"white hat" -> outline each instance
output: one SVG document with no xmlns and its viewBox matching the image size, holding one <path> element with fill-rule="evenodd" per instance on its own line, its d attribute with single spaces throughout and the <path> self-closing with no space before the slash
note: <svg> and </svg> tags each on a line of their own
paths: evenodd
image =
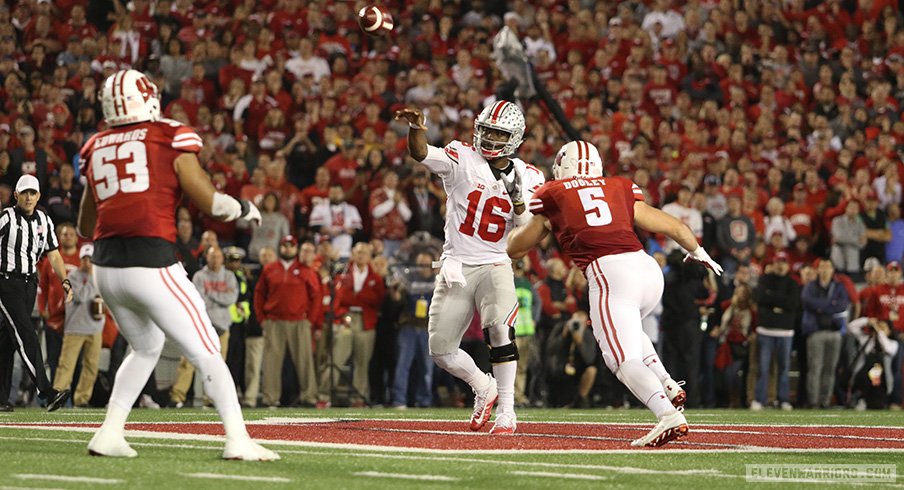
<svg viewBox="0 0 904 490">
<path fill-rule="evenodd" d="M 81 246 L 79 253 L 79 258 L 92 257 L 94 252 L 94 247 L 92 243 L 86 243 Z"/>
<path fill-rule="evenodd" d="M 15 188 L 15 192 L 20 193 L 26 190 L 35 190 L 36 192 L 40 192 L 40 188 L 38 179 L 32 175 L 26 174 L 21 176 L 18 180 Z"/>
</svg>

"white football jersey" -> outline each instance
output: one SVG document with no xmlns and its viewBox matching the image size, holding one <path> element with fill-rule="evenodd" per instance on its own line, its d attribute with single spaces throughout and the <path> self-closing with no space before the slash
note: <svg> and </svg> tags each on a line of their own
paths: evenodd
<svg viewBox="0 0 904 490">
<path fill-rule="evenodd" d="M 428 155 L 421 163 L 433 172 L 441 176 L 447 197 L 445 219 L 445 239 L 442 258 L 452 257 L 467 265 L 481 265 L 510 262 L 506 249 L 508 232 L 513 228 L 514 206 L 501 181 L 496 179 L 487 161 L 468 143 L 453 141 L 443 148 L 428 146 Z M 513 157 L 514 169 L 521 176 L 524 202 L 529 202 L 535 192 L 545 181 L 543 173 L 535 167 Z"/>
</svg>

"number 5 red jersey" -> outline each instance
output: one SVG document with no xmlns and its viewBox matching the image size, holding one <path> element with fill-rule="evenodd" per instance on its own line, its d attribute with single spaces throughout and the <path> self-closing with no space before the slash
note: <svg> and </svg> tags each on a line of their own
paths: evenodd
<svg viewBox="0 0 904 490">
<path fill-rule="evenodd" d="M 108 238 L 155 237 L 174 243 L 176 239 L 175 210 L 182 197 L 182 192 L 175 170 L 174 163 L 177 157 L 184 152 L 199 153 L 203 141 L 194 130 L 175 121 L 165 120 L 118 126 L 96 134 L 89 139 L 81 150 L 81 173 L 86 177 L 95 197 L 97 209 L 97 221 L 93 240 Z"/>
<path fill-rule="evenodd" d="M 545 216 L 549 220 L 560 247 L 583 271 L 591 261 L 603 256 L 637 251 L 643 248 L 634 230 L 634 202 L 643 200 L 643 194 L 640 188 L 627 179 L 620 177 L 605 177 L 601 178 L 575 178 L 548 182 L 539 188 L 529 202 L 529 209 L 533 214 Z"/>
</svg>

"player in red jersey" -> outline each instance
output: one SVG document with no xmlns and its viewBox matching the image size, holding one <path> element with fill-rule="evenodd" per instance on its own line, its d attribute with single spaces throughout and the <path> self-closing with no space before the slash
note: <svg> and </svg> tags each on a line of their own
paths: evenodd
<svg viewBox="0 0 904 490">
<path fill-rule="evenodd" d="M 260 223 L 260 214 L 254 205 L 217 192 L 197 159 L 203 140 L 190 128 L 174 121 L 160 120 L 160 106 L 156 86 L 141 72 L 123 69 L 107 78 L 101 91 L 103 113 L 110 128 L 91 137 L 81 150 L 81 169 L 87 180 L 78 218 L 78 230 L 84 237 L 93 237 L 96 281 L 102 296 L 132 349 L 118 370 L 105 420 L 88 445 L 90 455 L 133 457 L 137 455 L 124 438 L 125 420 L 158 360 L 167 336 L 174 340 L 203 377 L 205 392 L 214 402 L 224 425 L 226 436 L 224 459 L 273 460 L 280 456 L 252 441 L 245 427 L 232 377 L 220 354 L 221 347 L 200 296 L 175 256 L 176 208 L 184 193 L 204 212 L 224 221 L 244 219 Z"/>
<path fill-rule="evenodd" d="M 623 177 L 603 177 L 603 166 L 597 149 L 583 140 L 567 143 L 558 153 L 553 168 L 554 179 L 538 189 L 529 203 L 529 209 L 535 215 L 528 224 L 513 231 L 508 243 L 508 253 L 514 259 L 520 258 L 552 231 L 566 254 L 584 271 L 589 283 L 590 315 L 594 333 L 608 368 L 659 418 L 659 423 L 647 435 L 632 442 L 636 446 L 659 446 L 687 434 L 688 428 L 682 409 L 685 396 L 678 384 L 672 380 L 659 359 L 650 340 L 642 331 L 641 321 L 660 301 L 663 289 L 663 274 L 655 260 L 646 254 L 634 230 L 635 225 L 647 231 L 664 234 L 691 252 L 685 259 L 702 262 L 720 275 L 722 270 L 698 244 L 693 232 L 679 220 L 644 203 L 642 189 Z"/>
</svg>

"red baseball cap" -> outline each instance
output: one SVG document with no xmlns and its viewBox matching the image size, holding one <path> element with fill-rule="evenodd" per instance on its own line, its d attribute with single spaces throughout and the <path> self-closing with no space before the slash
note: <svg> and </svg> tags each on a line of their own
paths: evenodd
<svg viewBox="0 0 904 490">
<path fill-rule="evenodd" d="M 902 270 L 898 261 L 891 261 L 886 265 L 886 269 L 889 270 Z"/>
<path fill-rule="evenodd" d="M 287 235 L 283 237 L 282 237 L 279 243 L 280 245 L 289 244 L 293 246 L 297 246 L 298 242 L 295 236 L 291 235 Z"/>
</svg>

